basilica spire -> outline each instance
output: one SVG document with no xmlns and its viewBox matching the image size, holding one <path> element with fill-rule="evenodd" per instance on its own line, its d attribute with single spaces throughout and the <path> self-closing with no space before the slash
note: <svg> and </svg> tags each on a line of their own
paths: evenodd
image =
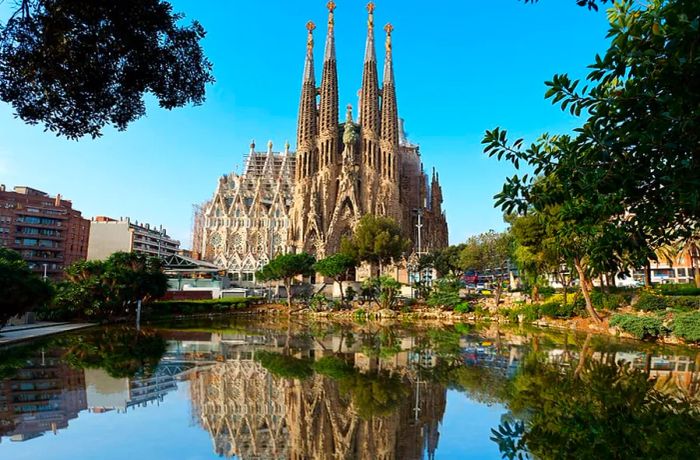
<svg viewBox="0 0 700 460">
<path fill-rule="evenodd" d="M 315 148 L 315 140 L 318 133 L 317 120 L 316 97 L 316 86 L 314 74 L 313 49 L 314 44 L 313 37 L 314 23 L 309 21 L 306 26 L 308 32 L 307 39 L 307 46 L 298 119 L 297 134 L 297 147 L 296 176 L 297 180 L 306 177 L 312 173 L 313 161 L 313 155 Z"/>
<path fill-rule="evenodd" d="M 364 162 L 374 169 L 378 167 L 378 140 L 380 127 L 379 94 L 377 65 L 374 40 L 374 3 L 370 2 L 367 6 L 368 14 L 368 27 L 363 68 L 362 85 L 360 94 L 359 121 L 364 139 L 365 151 Z"/>
<path fill-rule="evenodd" d="M 387 24 L 384 29 L 386 32 L 386 40 L 385 45 L 386 51 L 383 80 L 381 118 L 381 133 L 382 149 L 387 155 L 386 160 L 387 168 L 383 169 L 384 175 L 390 178 L 396 178 L 396 156 L 398 152 L 399 142 L 399 123 L 393 70 L 392 53 L 392 37 L 393 27 L 391 24 Z"/>
<path fill-rule="evenodd" d="M 335 5 L 334 1 L 329 1 L 327 7 L 329 11 L 328 20 L 328 30 L 326 39 L 322 78 L 320 92 L 320 102 L 319 119 L 320 125 L 319 164 L 321 168 L 333 164 L 336 155 L 338 138 L 338 83 L 334 36 L 334 13 Z"/>
</svg>

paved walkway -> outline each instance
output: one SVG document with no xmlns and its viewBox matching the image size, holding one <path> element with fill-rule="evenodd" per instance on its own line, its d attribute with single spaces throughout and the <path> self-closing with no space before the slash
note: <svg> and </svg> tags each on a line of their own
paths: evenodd
<svg viewBox="0 0 700 460">
<path fill-rule="evenodd" d="M 8 344 L 30 340 L 35 338 L 47 336 L 94 326 L 94 324 L 88 323 L 53 323 L 43 322 L 34 324 L 14 326 L 7 326 L 0 330 L 0 346 Z"/>
</svg>

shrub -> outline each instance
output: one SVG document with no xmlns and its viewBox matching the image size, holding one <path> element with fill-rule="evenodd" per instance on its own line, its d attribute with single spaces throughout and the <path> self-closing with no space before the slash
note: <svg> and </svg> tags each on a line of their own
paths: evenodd
<svg viewBox="0 0 700 460">
<path fill-rule="evenodd" d="M 689 296 L 672 296 L 665 298 L 667 305 L 671 308 L 682 310 L 695 310 L 700 309 L 700 297 L 694 296 Z"/>
<path fill-rule="evenodd" d="M 626 332 L 631 334 L 638 339 L 651 338 L 656 338 L 668 331 L 663 325 L 660 318 L 649 316 L 639 316 L 627 314 L 617 314 L 612 316 L 609 322 L 609 326 L 617 327 Z"/>
<path fill-rule="evenodd" d="M 546 316 L 554 318 L 569 318 L 573 316 L 575 312 L 576 308 L 573 302 L 568 303 L 565 305 L 559 302 L 555 301 L 550 301 L 539 305 L 539 316 Z"/>
<path fill-rule="evenodd" d="M 196 300 L 186 300 L 158 301 L 145 306 L 145 313 L 155 316 L 162 316 L 182 314 L 187 315 L 224 312 L 247 308 L 262 301 L 262 298 L 256 297 L 249 297 L 245 298 L 239 297 L 212 299 Z"/>
<path fill-rule="evenodd" d="M 643 292 L 639 297 L 638 301 L 633 306 L 635 309 L 640 310 L 652 311 L 665 310 L 669 305 L 665 297 L 646 292 Z"/>
<path fill-rule="evenodd" d="M 356 297 L 357 295 L 357 291 L 351 286 L 349 286 L 345 288 L 344 292 L 345 296 L 345 300 L 348 302 L 352 302 Z"/>
<path fill-rule="evenodd" d="M 406 307 L 411 307 L 417 304 L 416 299 L 412 298 L 406 298 L 404 299 L 403 300 L 403 306 Z"/>
<path fill-rule="evenodd" d="M 459 290 L 463 287 L 463 282 L 460 280 L 453 277 L 446 277 L 435 281 L 433 290 L 428 297 L 427 304 L 432 307 L 445 307 L 454 309 L 461 301 L 459 294 Z"/>
<path fill-rule="evenodd" d="M 700 312 L 690 312 L 688 313 L 681 313 L 676 315 L 673 322 L 673 333 L 678 337 L 690 342 L 700 342 Z"/>
<path fill-rule="evenodd" d="M 631 298 L 631 295 L 625 295 L 617 293 L 612 293 L 610 294 L 599 291 L 593 291 L 591 294 L 591 301 L 594 307 L 598 309 L 615 310 L 627 304 Z M 583 311 L 585 308 L 585 298 L 578 292 L 573 303 L 577 311 Z"/>
<path fill-rule="evenodd" d="M 539 309 L 539 305 L 535 304 L 529 304 L 527 305 L 523 305 L 519 307 L 509 309 L 504 311 L 505 314 L 508 319 L 513 322 L 519 322 L 519 316 L 522 315 L 525 322 L 531 322 L 539 319 L 541 315 Z"/>
<path fill-rule="evenodd" d="M 318 293 L 311 297 L 309 304 L 309 308 L 313 311 L 318 311 L 325 310 L 328 302 L 324 294 Z"/>
<path fill-rule="evenodd" d="M 468 302 L 461 302 L 454 307 L 454 312 L 459 313 L 467 313 L 473 310 L 471 306 Z"/>
<path fill-rule="evenodd" d="M 661 294 L 669 296 L 700 296 L 700 288 L 699 288 L 692 284 L 662 284 L 664 285 L 659 285 L 654 289 Z"/>
</svg>

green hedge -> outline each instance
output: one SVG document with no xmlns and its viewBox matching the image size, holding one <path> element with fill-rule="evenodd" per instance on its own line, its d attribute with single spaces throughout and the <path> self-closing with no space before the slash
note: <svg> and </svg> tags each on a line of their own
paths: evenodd
<svg viewBox="0 0 700 460">
<path fill-rule="evenodd" d="M 555 318 L 570 318 L 579 312 L 573 302 L 570 302 L 565 305 L 557 301 L 549 301 L 541 304 L 529 304 L 514 308 L 505 311 L 506 316 L 513 322 L 518 322 L 518 315 L 522 315 L 525 322 L 532 322 L 544 316 Z"/>
<path fill-rule="evenodd" d="M 700 289 L 693 284 L 666 284 L 662 285 L 655 286 L 655 291 L 667 296 L 700 296 Z"/>
<path fill-rule="evenodd" d="M 639 339 L 650 338 L 655 338 L 669 331 L 663 325 L 661 319 L 656 317 L 644 316 L 639 316 L 628 314 L 617 314 L 612 316 L 609 322 L 610 326 L 617 327 Z"/>
<path fill-rule="evenodd" d="M 647 292 L 643 292 L 634 306 L 634 308 L 638 310 L 655 311 L 664 310 L 668 308 L 688 311 L 693 310 L 700 309 L 700 297 L 692 296 L 664 296 Z"/>
<path fill-rule="evenodd" d="M 680 313 L 675 316 L 673 323 L 673 331 L 674 335 L 689 342 L 700 342 L 700 312 L 690 312 L 688 313 Z"/>
<path fill-rule="evenodd" d="M 233 298 L 210 299 L 200 300 L 184 300 L 158 301 L 148 305 L 146 312 L 151 315 L 156 316 L 176 315 L 180 314 L 185 315 L 227 312 L 247 308 L 255 304 L 260 303 L 263 299 L 259 297 L 250 297 L 244 298 L 237 297 Z"/>
<path fill-rule="evenodd" d="M 551 302 L 546 302 L 539 305 L 539 312 L 541 316 L 546 316 L 554 318 L 568 318 L 572 317 L 576 313 L 577 307 L 573 302 L 568 302 L 565 306 L 563 303 L 555 301 L 549 301 Z"/>
<path fill-rule="evenodd" d="M 629 294 L 613 293 L 609 294 L 596 290 L 591 293 L 591 301 L 595 309 L 614 310 L 628 304 L 631 299 L 631 295 Z M 574 303 L 577 309 L 581 311 L 585 310 L 585 299 L 579 291 L 576 296 Z"/>
</svg>

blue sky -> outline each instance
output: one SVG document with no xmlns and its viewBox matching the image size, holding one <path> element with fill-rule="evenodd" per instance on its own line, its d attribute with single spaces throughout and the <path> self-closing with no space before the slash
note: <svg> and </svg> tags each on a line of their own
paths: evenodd
<svg viewBox="0 0 700 460">
<path fill-rule="evenodd" d="M 211 197 L 219 175 L 240 169 L 251 138 L 263 149 L 269 139 L 280 149 L 288 139 L 293 146 L 305 47 L 306 20 L 317 22 L 315 55 L 318 82 L 327 20 L 324 0 L 213 1 L 173 0 L 174 9 L 202 22 L 208 34 L 202 45 L 214 66 L 215 83 L 209 87 L 205 105 L 166 111 L 149 101 L 147 116 L 133 123 L 124 133 L 107 128 L 102 138 L 68 141 L 14 119 L 10 106 L 0 103 L 0 182 L 8 186 L 27 185 L 69 198 L 84 215 L 128 216 L 140 221 L 164 226 L 186 247 L 190 247 L 191 205 Z M 542 0 L 534 6 L 515 0 L 452 0 L 440 2 L 381 0 L 376 2 L 378 58 L 383 61 L 383 24 L 394 24 L 394 61 L 399 111 L 411 141 L 420 144 L 426 170 L 436 166 L 442 182 L 451 243 L 457 243 L 474 234 L 504 227 L 500 211 L 493 208 L 493 196 L 513 169 L 483 155 L 480 143 L 485 130 L 501 125 L 515 136 L 533 139 L 541 133 L 567 131 L 576 126 L 576 120 L 544 100 L 545 82 L 558 72 L 582 77 L 596 53 L 605 52 L 607 23 L 604 12 L 593 13 L 576 6 L 574 0 Z M 366 28 L 365 1 L 337 0 L 336 35 L 341 107 L 356 102 L 361 76 Z M 0 18 L 7 18 L 8 1 L 0 5 Z"/>
</svg>

